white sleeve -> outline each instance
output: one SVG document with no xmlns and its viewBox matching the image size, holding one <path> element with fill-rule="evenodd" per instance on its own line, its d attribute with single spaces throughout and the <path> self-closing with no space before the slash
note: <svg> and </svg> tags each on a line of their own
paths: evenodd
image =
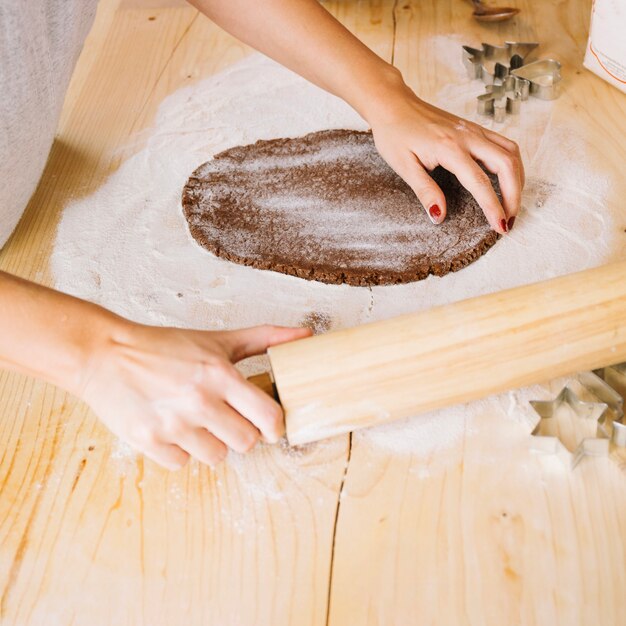
<svg viewBox="0 0 626 626">
<path fill-rule="evenodd" d="M 85 39 L 94 19 L 97 0 L 29 0 L 0 2 L 0 249 L 9 237 L 37 186 L 51 148 L 68 84 Z"/>
</svg>

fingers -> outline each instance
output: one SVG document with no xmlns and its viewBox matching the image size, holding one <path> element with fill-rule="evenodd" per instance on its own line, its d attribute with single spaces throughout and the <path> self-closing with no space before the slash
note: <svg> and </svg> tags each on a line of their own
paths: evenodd
<svg viewBox="0 0 626 626">
<path fill-rule="evenodd" d="M 280 405 L 258 387 L 248 382 L 232 364 L 224 360 L 206 370 L 205 382 L 200 381 L 199 393 L 204 394 L 208 407 L 214 406 L 202 419 L 200 425 L 205 427 L 230 447 L 240 452 L 248 451 L 262 436 L 265 441 L 275 443 L 284 435 L 284 417 Z M 271 340 L 277 337 L 310 336 L 310 329 L 285 329 L 274 327 L 266 327 L 278 332 Z M 214 404 L 217 395 L 223 404 L 216 409 Z M 247 333 L 249 331 L 234 331 L 231 335 Z M 265 327 L 258 327 L 262 331 Z"/>
<path fill-rule="evenodd" d="M 147 456 L 167 469 L 177 470 L 184 466 L 191 456 L 208 465 L 214 467 L 225 458 L 229 447 L 238 452 L 244 453 L 250 451 L 261 437 L 259 430 L 249 421 L 224 402 L 215 401 L 202 405 L 198 405 L 194 413 L 186 412 L 169 415 L 156 427 L 138 427 L 132 437 L 135 446 Z"/>
<path fill-rule="evenodd" d="M 261 435 L 259 431 L 248 418 L 239 413 L 223 401 L 215 404 L 207 406 L 203 414 L 199 414 L 192 418 L 197 425 L 205 429 L 226 445 L 237 452 L 244 453 L 250 451 L 260 439 Z"/>
<path fill-rule="evenodd" d="M 520 208 L 522 187 L 522 178 L 516 157 L 503 148 L 489 141 L 481 141 L 472 147 L 472 156 L 482 162 L 489 170 L 498 176 L 507 222 L 507 229 L 511 228 Z"/>
<path fill-rule="evenodd" d="M 292 328 L 267 325 L 233 331 L 228 331 L 220 334 L 220 340 L 227 352 L 229 359 L 234 362 L 256 355 L 263 354 L 271 346 L 308 337 L 313 333 L 309 328 Z"/>
<path fill-rule="evenodd" d="M 188 461 L 190 456 L 209 466 L 214 467 L 224 460 L 227 454 L 227 446 L 215 436 L 203 428 L 195 427 L 182 428 L 177 434 L 175 442 L 153 441 L 146 445 L 141 447 L 143 454 L 160 465 L 172 471 L 180 470 Z"/>
<path fill-rule="evenodd" d="M 189 461 L 189 454 L 180 448 L 178 445 L 156 441 L 152 441 L 151 443 L 145 446 L 141 446 L 141 450 L 143 454 L 163 467 L 172 471 L 176 471 L 182 468 Z"/>
<path fill-rule="evenodd" d="M 435 224 L 439 224 L 444 221 L 447 212 L 445 195 L 437 184 L 427 172 L 415 156 L 411 154 L 412 159 L 407 161 L 406 165 L 398 172 L 411 188 L 423 206 L 432 222 Z"/>
<path fill-rule="evenodd" d="M 460 149 L 446 151 L 440 160 L 441 165 L 455 175 L 463 186 L 471 193 L 483 210 L 486 217 L 493 229 L 502 234 L 508 232 L 507 216 L 497 196 L 487 175 L 468 153 Z"/>
<path fill-rule="evenodd" d="M 518 144 L 510 139 L 490 130 L 482 128 L 483 133 L 489 140 L 508 151 L 510 153 L 515 157 L 521 178 L 521 186 L 524 187 L 525 183 L 525 172 L 523 162 Z"/>
<path fill-rule="evenodd" d="M 258 388 L 247 381 L 235 370 L 239 379 L 233 379 L 224 389 L 224 396 L 226 401 L 235 411 L 248 420 L 256 427 L 267 442 L 275 443 L 284 435 L 284 416 L 280 405 Z"/>
<path fill-rule="evenodd" d="M 193 457 L 205 464 L 214 467 L 224 460 L 227 454 L 228 450 L 227 446 L 210 432 L 203 428 L 190 428 L 181 432 L 178 438 L 177 443 L 179 447 Z"/>
</svg>

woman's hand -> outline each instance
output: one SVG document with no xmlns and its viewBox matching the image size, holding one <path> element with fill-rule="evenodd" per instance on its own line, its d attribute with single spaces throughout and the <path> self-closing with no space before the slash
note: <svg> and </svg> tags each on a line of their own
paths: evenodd
<svg viewBox="0 0 626 626">
<path fill-rule="evenodd" d="M 229 447 L 238 452 L 250 451 L 260 439 L 276 442 L 284 432 L 283 414 L 279 405 L 267 395 L 251 384 L 238 372 L 233 363 L 253 355 L 264 353 L 270 346 L 308 336 L 310 330 L 263 326 L 230 332 L 212 332 L 150 327 L 117 320 L 109 339 L 100 346 L 88 365 L 80 394 L 114 433 L 133 447 L 168 469 L 177 469 L 183 466 L 191 455 L 206 464 L 214 466 L 224 459 Z"/>
<path fill-rule="evenodd" d="M 213 332 L 151 327 L 130 322 L 98 306 L 7 274 L 0 272 L 0 366 L 49 381 L 83 398 L 115 434 L 163 466 L 178 469 L 192 456 L 212 466 L 223 459 L 229 447 L 241 452 L 251 449 L 260 438 L 274 443 L 284 432 L 283 412 L 277 403 L 243 378 L 233 365 L 237 361 L 266 351 L 269 346 L 310 336 L 311 330 L 267 326 L 224 332 Z"/>
<path fill-rule="evenodd" d="M 439 165 L 453 173 L 478 202 L 493 229 L 500 233 L 506 233 L 511 229 L 520 208 L 522 190 L 525 182 L 523 166 L 518 146 L 515 142 L 473 123 L 441 110 L 418 99 L 408 88 L 403 85 L 398 96 L 389 99 L 382 111 L 378 111 L 369 116 L 376 145 L 380 153 L 394 170 L 409 184 L 427 211 L 432 221 L 439 225 L 446 217 L 446 200 L 442 190 L 427 173 Z M 503 200 L 501 204 L 487 176 L 477 162 L 498 176 Z"/>
<path fill-rule="evenodd" d="M 413 189 L 435 223 L 442 223 L 446 214 L 446 202 L 442 191 L 426 173 L 439 165 L 452 172 L 476 199 L 494 230 L 502 234 L 510 230 L 520 207 L 521 192 L 524 184 L 524 172 L 517 144 L 504 137 L 421 101 L 405 83 L 399 71 L 379 57 L 347 30 L 316 0 L 266 0 L 260 3 L 254 0 L 190 0 L 193 4 L 229 32 L 323 88 L 343 99 L 357 110 L 372 127 L 376 144 L 381 154 L 390 165 Z M 498 176 L 504 207 L 499 201 L 488 178 L 476 162 Z"/>
</svg>

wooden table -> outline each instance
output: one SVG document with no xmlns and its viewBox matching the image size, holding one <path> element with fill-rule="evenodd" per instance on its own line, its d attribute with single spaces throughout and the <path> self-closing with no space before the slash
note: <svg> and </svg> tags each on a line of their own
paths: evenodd
<svg viewBox="0 0 626 626">
<path fill-rule="evenodd" d="M 448 454 L 444 470 L 428 472 L 435 459 L 375 452 L 348 436 L 296 450 L 265 447 L 214 472 L 195 464 L 173 475 L 146 461 L 128 456 L 84 404 L 53 387 L 19 376 L 0 372 L 0 621 L 1 625 L 257 625 L 438 624 L 499 626 L 510 624 L 618 626 L 626 623 L 626 475 L 609 459 L 580 464 L 575 472 L 561 471 L 558 461 L 528 454 L 528 429 L 498 422 L 481 424 L 482 437 L 466 436 Z M 151 121 L 160 101 L 173 90 L 216 72 L 251 52 L 187 6 L 172 0 L 103 0 L 67 97 L 58 134 L 43 180 L 14 236 L 0 254 L 0 268 L 49 285 L 48 261 L 60 212 L 69 199 L 93 192 L 126 156 L 118 149 Z M 555 105 L 560 115 L 572 115 L 603 152 L 599 165 L 615 183 L 612 201 L 624 203 L 626 97 L 581 67 L 592 1 L 507 0 L 522 9 L 521 17 L 504 25 L 484 27 L 470 20 L 470 5 L 458 0 L 336 0 L 325 5 L 380 55 L 395 62 L 426 99 L 440 87 L 427 41 L 434 34 L 461 33 L 473 41 L 539 40 L 545 54 L 563 60 L 567 91 Z"/>
</svg>

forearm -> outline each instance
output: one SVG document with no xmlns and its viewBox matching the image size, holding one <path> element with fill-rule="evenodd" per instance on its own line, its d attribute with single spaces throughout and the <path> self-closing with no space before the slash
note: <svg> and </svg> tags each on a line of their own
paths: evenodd
<svg viewBox="0 0 626 626">
<path fill-rule="evenodd" d="M 104 335 L 103 330 L 120 318 L 97 306 L 4 273 L 0 271 L 0 368 L 9 369 L 41 378 L 76 393 L 80 393 L 83 377 L 91 358 Z"/>
<path fill-rule="evenodd" d="M 189 0 L 193 4 L 225 30 L 326 90 L 342 98 L 371 123 L 372 119 L 382 115 L 396 95 L 401 99 L 411 93 L 405 85 L 399 72 L 373 52 L 346 29 L 322 6 L 315 0 Z"/>
</svg>

